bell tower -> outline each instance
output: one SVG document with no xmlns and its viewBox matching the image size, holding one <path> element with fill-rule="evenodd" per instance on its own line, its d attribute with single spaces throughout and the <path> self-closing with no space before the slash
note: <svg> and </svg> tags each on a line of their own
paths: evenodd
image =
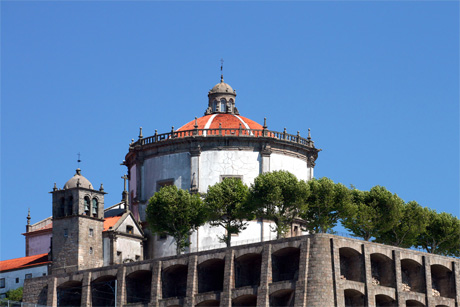
<svg viewBox="0 0 460 307">
<path fill-rule="evenodd" d="M 103 266 L 102 237 L 104 218 L 104 192 L 102 184 L 99 190 L 95 190 L 90 182 L 85 177 L 81 175 L 81 171 L 78 167 L 74 176 L 68 180 L 62 189 L 58 189 L 55 184 L 52 193 L 52 201 L 53 213 L 52 218 L 53 222 L 52 243 L 51 251 L 52 257 L 52 268 L 53 274 L 58 273 L 71 272 L 86 269 Z"/>
</svg>

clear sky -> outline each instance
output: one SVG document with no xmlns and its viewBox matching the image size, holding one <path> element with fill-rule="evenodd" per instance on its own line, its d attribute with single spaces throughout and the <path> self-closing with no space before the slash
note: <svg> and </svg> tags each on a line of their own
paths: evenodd
<svg viewBox="0 0 460 307">
<path fill-rule="evenodd" d="M 416 200 L 422 205 L 459 216 L 459 5 L 456 1 L 315 1 L 225 2 L 76 1 L 1 1 L 1 260 L 25 256 L 24 232 L 28 207 L 34 224 L 51 215 L 51 192 L 54 182 L 61 188 L 77 169 L 77 153 L 81 153 L 81 172 L 96 186 L 104 182 L 106 207 L 120 201 L 126 167 L 120 165 L 128 151 L 130 140 L 137 137 L 139 127 L 143 126 L 144 136 L 170 131 L 203 114 L 207 106 L 207 93 L 220 79 L 220 58 L 224 59 L 224 78 L 237 92 L 237 106 L 241 114 L 260 123 L 266 116 L 269 129 L 306 135 L 309 127 L 316 146 L 321 149 L 315 170 L 315 177 L 327 176 L 338 182 L 364 190 L 380 184 L 407 201 Z"/>
</svg>

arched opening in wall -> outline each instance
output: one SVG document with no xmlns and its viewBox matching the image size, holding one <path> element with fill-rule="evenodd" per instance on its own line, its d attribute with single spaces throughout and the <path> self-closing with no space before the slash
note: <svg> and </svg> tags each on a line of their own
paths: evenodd
<svg viewBox="0 0 460 307">
<path fill-rule="evenodd" d="M 392 298 L 386 295 L 376 295 L 375 298 L 375 306 L 378 307 L 392 307 L 397 305 L 396 301 Z"/>
<path fill-rule="evenodd" d="M 223 286 L 224 268 L 225 264 L 224 260 L 220 259 L 210 259 L 198 265 L 198 292 L 201 293 L 213 291 L 223 291 Z"/>
<path fill-rule="evenodd" d="M 294 306 L 294 291 L 291 289 L 285 289 L 277 291 L 270 295 L 269 300 L 269 306 L 277 307 L 286 306 Z"/>
<path fill-rule="evenodd" d="M 68 197 L 66 213 L 67 216 L 71 216 L 73 213 L 73 196 L 70 196 Z"/>
<path fill-rule="evenodd" d="M 102 276 L 91 282 L 91 294 L 92 306 L 115 306 L 116 281 L 115 283 L 116 277 L 114 276 Z"/>
<path fill-rule="evenodd" d="M 298 278 L 299 267 L 300 249 L 292 247 L 287 247 L 277 251 L 272 254 L 272 281 L 275 282 L 289 280 L 297 280 Z"/>
<path fill-rule="evenodd" d="M 412 300 L 407 300 L 406 303 L 406 307 L 423 307 L 426 305 L 418 301 Z"/>
<path fill-rule="evenodd" d="M 62 217 L 65 216 L 65 199 L 66 198 L 62 197 L 60 199 L 59 211 L 58 209 L 59 212 L 57 213 L 58 217 Z"/>
<path fill-rule="evenodd" d="M 57 287 L 57 306 L 67 306 L 65 307 L 81 306 L 82 285 L 81 281 L 68 281 Z"/>
<path fill-rule="evenodd" d="M 403 288 L 402 290 L 407 292 L 411 291 L 415 292 L 424 293 L 425 291 L 425 277 L 424 270 L 421 264 L 413 260 L 409 259 L 402 259 L 401 262 L 402 286 Z"/>
<path fill-rule="evenodd" d="M 392 287 L 394 288 L 396 284 L 394 267 L 394 263 L 392 259 L 382 254 L 378 253 L 375 253 L 370 256 L 371 263 L 372 281 L 373 285 L 378 285 L 388 287 Z"/>
<path fill-rule="evenodd" d="M 241 296 L 236 298 L 232 300 L 232 307 L 242 307 L 257 306 L 257 296 L 255 295 L 243 295 Z"/>
<path fill-rule="evenodd" d="M 432 290 L 433 296 L 438 296 L 450 298 L 455 298 L 455 289 L 453 272 L 448 268 L 442 265 L 431 265 Z"/>
<path fill-rule="evenodd" d="M 365 295 L 360 292 L 356 290 L 352 289 L 348 289 L 344 291 L 344 293 L 345 307 L 360 307 L 365 306 Z"/>
<path fill-rule="evenodd" d="M 47 304 L 47 298 L 48 286 L 46 285 L 47 286 L 43 287 L 39 294 L 37 302 L 38 305 L 41 305 L 46 306 Z"/>
<path fill-rule="evenodd" d="M 179 297 L 185 297 L 186 295 L 187 279 L 188 265 L 175 265 L 165 268 L 162 272 L 162 298 Z"/>
<path fill-rule="evenodd" d="M 142 303 L 147 304 L 150 300 L 151 285 L 152 275 L 151 271 L 144 270 L 140 270 L 132 273 L 126 276 L 126 299 L 128 304 L 133 303 Z"/>
<path fill-rule="evenodd" d="M 199 303 L 200 304 L 194 305 L 198 307 L 199 306 L 213 306 L 217 307 L 220 306 L 220 302 L 217 300 L 208 300 L 204 301 Z"/>
<path fill-rule="evenodd" d="M 434 307 L 448 307 L 450 306 L 444 305 L 437 305 Z"/>
<path fill-rule="evenodd" d="M 340 271 L 342 279 L 350 280 L 360 282 L 364 282 L 364 263 L 363 259 L 362 254 L 354 249 L 345 247 L 339 249 L 340 259 Z"/>
<path fill-rule="evenodd" d="M 261 254 L 255 253 L 249 253 L 241 256 L 235 259 L 234 265 L 235 277 L 235 287 L 254 286 L 259 286 L 260 280 L 261 266 L 262 258 Z"/>
</svg>

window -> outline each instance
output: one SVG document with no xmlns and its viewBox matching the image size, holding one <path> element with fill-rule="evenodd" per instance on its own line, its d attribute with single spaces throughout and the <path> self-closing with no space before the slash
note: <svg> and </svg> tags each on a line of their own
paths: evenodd
<svg viewBox="0 0 460 307">
<path fill-rule="evenodd" d="M 65 199 L 62 197 L 60 200 L 60 204 L 58 216 L 61 217 L 63 217 L 65 214 Z"/>
<path fill-rule="evenodd" d="M 89 197 L 85 196 L 87 197 L 84 197 L 84 214 L 89 216 L 90 214 L 90 201 Z"/>
<path fill-rule="evenodd" d="M 46 273 L 43 273 L 42 276 L 46 276 Z"/>
<path fill-rule="evenodd" d="M 223 97 L 220 101 L 221 105 L 220 103 L 220 112 L 226 112 L 226 101 Z"/>
<path fill-rule="evenodd" d="M 93 253 L 93 249 L 91 246 L 89 249 L 89 254 L 92 255 Z"/>
<path fill-rule="evenodd" d="M 118 251 L 117 250 L 117 255 L 118 263 L 121 263 L 122 261 L 122 252 Z"/>
<path fill-rule="evenodd" d="M 93 237 L 93 233 L 94 233 L 92 228 L 90 228 L 89 231 L 89 237 Z"/>
<path fill-rule="evenodd" d="M 97 217 L 98 211 L 98 202 L 96 198 L 93 198 L 92 201 L 92 215 L 93 217 Z"/>
<path fill-rule="evenodd" d="M 25 279 L 29 279 L 32 278 L 32 274 L 30 273 L 26 274 L 25 275 Z"/>
<path fill-rule="evenodd" d="M 138 261 L 140 260 L 140 256 L 139 255 L 135 255 L 135 260 Z"/>
<path fill-rule="evenodd" d="M 217 111 L 217 102 L 215 99 L 212 104 L 212 111 L 215 112 Z"/>
<path fill-rule="evenodd" d="M 169 179 L 168 179 L 157 181 L 157 191 L 159 191 L 162 187 L 174 185 L 174 180 L 175 179 L 171 178 Z"/>
<path fill-rule="evenodd" d="M 133 234 L 133 226 L 126 226 L 126 232 L 129 234 Z"/>
<path fill-rule="evenodd" d="M 158 240 L 165 240 L 167 238 L 167 234 L 165 233 L 160 233 L 158 236 Z"/>
<path fill-rule="evenodd" d="M 67 238 L 68 236 L 68 229 L 64 229 L 64 237 Z"/>
<path fill-rule="evenodd" d="M 225 178 L 234 178 L 238 179 L 242 181 L 243 180 L 243 176 L 241 175 L 220 175 L 220 179 L 221 183 Z"/>
<path fill-rule="evenodd" d="M 1 278 L 0 281 L 0 288 L 5 288 L 5 278 Z"/>
<path fill-rule="evenodd" d="M 67 211 L 66 215 L 70 215 L 69 216 L 73 214 L 72 210 L 73 208 L 73 196 L 71 196 L 68 198 L 67 207 Z"/>
<path fill-rule="evenodd" d="M 16 278 L 15 281 L 17 283 L 19 283 L 19 278 Z"/>
</svg>

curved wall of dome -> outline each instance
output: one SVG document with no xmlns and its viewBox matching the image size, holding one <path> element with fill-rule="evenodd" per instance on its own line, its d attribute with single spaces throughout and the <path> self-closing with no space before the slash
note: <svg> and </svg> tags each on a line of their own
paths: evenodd
<svg viewBox="0 0 460 307">
<path fill-rule="evenodd" d="M 236 92 L 222 80 L 208 93 L 209 103 L 204 116 L 191 121 L 175 131 L 159 134 L 155 131 L 154 135 L 144 138 L 141 131 L 138 140 L 130 145 L 129 152 L 126 156 L 125 163 L 128 169 L 131 210 L 141 221 L 145 221 L 145 209 L 150 197 L 163 186 L 173 184 L 180 188 L 196 192 L 205 193 L 210 186 L 221 181 L 226 177 L 238 177 L 249 186 L 260 173 L 278 170 L 286 170 L 296 175 L 298 179 L 309 180 L 313 177 L 313 171 L 319 150 L 315 148 L 310 136 L 306 138 L 289 134 L 285 131 L 279 132 L 268 130 L 266 124 L 262 125 L 240 115 L 235 105 Z M 270 221 L 253 221 L 248 228 L 236 238 L 232 238 L 232 242 L 243 241 L 259 241 L 271 238 Z M 192 237 L 192 248 L 203 249 L 211 245 L 220 244 L 217 235 L 221 235 L 221 229 L 203 226 Z M 160 241 L 158 237 L 147 249 L 151 257 L 164 256 L 174 252 L 174 245 L 169 237 Z"/>
</svg>

